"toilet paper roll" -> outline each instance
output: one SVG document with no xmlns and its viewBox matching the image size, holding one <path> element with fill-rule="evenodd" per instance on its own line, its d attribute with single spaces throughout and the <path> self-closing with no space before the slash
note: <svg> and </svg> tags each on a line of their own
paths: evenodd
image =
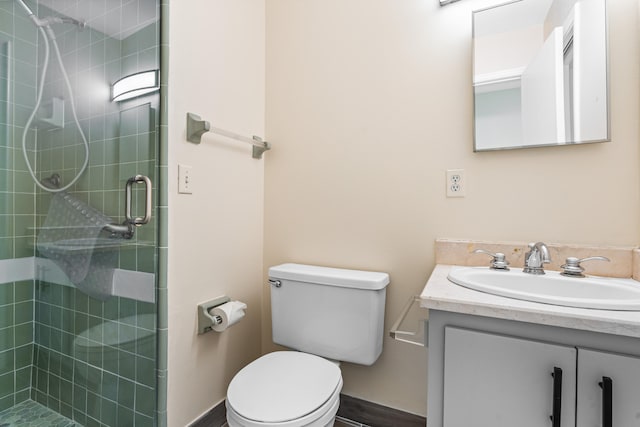
<svg viewBox="0 0 640 427">
<path fill-rule="evenodd" d="M 209 314 L 213 316 L 219 316 L 222 320 L 220 324 L 212 326 L 213 331 L 222 332 L 239 321 L 244 317 L 247 306 L 246 304 L 239 301 L 231 301 L 208 310 Z"/>
</svg>

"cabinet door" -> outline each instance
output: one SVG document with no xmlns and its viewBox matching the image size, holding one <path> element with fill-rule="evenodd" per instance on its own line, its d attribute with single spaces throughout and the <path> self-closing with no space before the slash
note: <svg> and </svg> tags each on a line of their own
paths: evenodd
<svg viewBox="0 0 640 427">
<path fill-rule="evenodd" d="M 603 408 L 606 398 L 605 389 L 599 385 L 605 377 L 610 378 L 611 390 L 611 425 L 617 427 L 640 427 L 640 358 L 632 357 L 582 349 L 578 349 L 578 388 L 577 425 L 581 427 L 599 427 L 608 425 L 603 420 Z"/>
<path fill-rule="evenodd" d="M 445 350 L 443 427 L 552 427 L 550 417 L 553 412 L 554 382 L 559 379 L 551 377 L 555 367 L 562 369 L 562 388 L 559 396 L 562 408 L 559 426 L 565 427 L 575 426 L 575 397 L 576 351 L 575 347 L 568 347 L 449 327 L 445 327 Z"/>
</svg>

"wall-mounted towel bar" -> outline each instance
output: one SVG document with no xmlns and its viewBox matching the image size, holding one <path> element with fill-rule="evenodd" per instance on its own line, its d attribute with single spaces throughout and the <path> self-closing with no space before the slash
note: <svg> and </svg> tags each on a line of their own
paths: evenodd
<svg viewBox="0 0 640 427">
<path fill-rule="evenodd" d="M 426 347 L 428 341 L 426 336 L 428 329 L 426 326 L 428 321 L 427 315 L 420 306 L 420 296 L 412 296 L 408 301 L 401 314 L 392 327 L 390 331 L 390 337 L 398 341 L 424 347 Z M 403 330 L 405 325 L 408 326 L 410 325 L 412 330 Z"/>
<path fill-rule="evenodd" d="M 201 117 L 192 113 L 187 113 L 187 129 L 186 133 L 188 142 L 199 144 L 203 133 L 210 132 L 230 138 L 239 141 L 253 145 L 252 157 L 255 159 L 261 159 L 264 152 L 271 149 L 271 145 L 267 141 L 263 141 L 260 137 L 254 136 L 251 138 L 233 133 L 219 128 L 211 127 L 209 122 L 201 119 Z"/>
</svg>

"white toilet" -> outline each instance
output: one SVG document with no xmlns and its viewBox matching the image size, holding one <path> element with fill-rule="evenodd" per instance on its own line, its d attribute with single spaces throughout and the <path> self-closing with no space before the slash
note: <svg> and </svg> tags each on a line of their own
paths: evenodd
<svg viewBox="0 0 640 427">
<path fill-rule="evenodd" d="M 333 426 L 339 403 L 342 379 L 337 360 L 371 366 L 376 361 L 382 350 L 385 299 L 389 276 L 385 273 L 349 270 L 296 264 L 283 264 L 269 269 L 269 281 L 271 285 L 271 298 L 273 342 L 298 351 L 280 351 L 265 355 L 246 366 L 232 379 L 227 392 L 226 407 L 229 427 L 318 427 Z"/>
</svg>

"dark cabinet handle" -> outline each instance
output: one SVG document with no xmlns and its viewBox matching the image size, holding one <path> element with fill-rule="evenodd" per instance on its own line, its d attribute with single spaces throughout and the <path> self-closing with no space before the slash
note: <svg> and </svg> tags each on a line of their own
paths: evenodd
<svg viewBox="0 0 640 427">
<path fill-rule="evenodd" d="M 613 427 L 612 420 L 612 379 L 609 377 L 602 377 L 602 381 L 599 384 L 603 391 L 602 394 L 602 427 Z"/>
<path fill-rule="evenodd" d="M 553 372 L 551 375 L 553 378 L 553 395 L 552 410 L 552 414 L 550 418 L 552 422 L 552 427 L 561 427 L 561 414 L 562 392 L 562 369 L 558 367 L 554 367 Z"/>
</svg>

